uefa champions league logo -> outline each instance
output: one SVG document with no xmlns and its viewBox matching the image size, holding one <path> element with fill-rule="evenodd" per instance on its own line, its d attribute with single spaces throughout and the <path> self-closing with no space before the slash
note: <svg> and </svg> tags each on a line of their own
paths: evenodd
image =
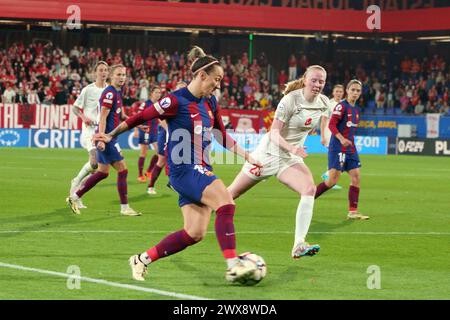
<svg viewBox="0 0 450 320">
<path fill-rule="evenodd" d="M 14 130 L 2 130 L 4 131 L 0 131 L 0 146 L 4 146 L 8 147 L 15 146 L 20 140 L 20 136 L 18 132 Z"/>
</svg>

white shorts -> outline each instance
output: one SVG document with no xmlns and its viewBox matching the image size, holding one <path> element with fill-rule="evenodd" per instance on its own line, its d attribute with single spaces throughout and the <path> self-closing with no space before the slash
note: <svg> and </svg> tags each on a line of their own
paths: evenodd
<svg viewBox="0 0 450 320">
<path fill-rule="evenodd" d="M 92 138 L 95 133 L 95 128 L 85 128 L 82 132 L 80 138 L 80 142 L 81 146 L 89 152 L 92 150 L 96 149 L 96 148 L 92 141 Z"/>
<path fill-rule="evenodd" d="M 304 162 L 301 157 L 293 156 L 289 158 L 284 158 L 261 151 L 255 150 L 251 155 L 254 159 L 260 161 L 263 166 L 260 170 L 255 166 L 247 162 L 243 165 L 242 172 L 252 179 L 259 181 L 266 179 L 272 176 L 276 176 L 277 178 L 288 168 L 296 164 L 303 164 Z"/>
</svg>

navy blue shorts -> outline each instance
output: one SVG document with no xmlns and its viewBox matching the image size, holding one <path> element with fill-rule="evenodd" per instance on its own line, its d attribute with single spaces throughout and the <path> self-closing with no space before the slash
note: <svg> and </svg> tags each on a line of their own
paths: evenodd
<svg viewBox="0 0 450 320">
<path fill-rule="evenodd" d="M 145 145 L 151 144 L 157 141 L 157 133 L 153 132 L 153 129 L 152 131 L 147 133 L 144 131 L 140 129 L 138 129 L 139 135 L 139 144 L 147 144 Z"/>
<path fill-rule="evenodd" d="M 166 130 L 162 127 L 160 126 L 158 129 L 157 143 L 158 147 L 158 154 L 162 156 L 165 156 L 166 140 Z"/>
<path fill-rule="evenodd" d="M 338 170 L 342 172 L 345 171 L 349 171 L 356 168 L 360 168 L 361 166 L 359 156 L 356 152 L 352 154 L 349 153 L 335 152 L 330 151 L 328 154 L 328 169 L 334 169 Z"/>
<path fill-rule="evenodd" d="M 119 145 L 117 141 L 113 141 L 115 142 L 106 143 L 105 150 L 100 152 L 97 148 L 97 160 L 99 163 L 106 164 L 110 164 L 114 162 L 120 161 L 124 159 L 122 155 L 121 154 L 121 150 Z"/>
<path fill-rule="evenodd" d="M 203 190 L 218 178 L 213 173 L 209 168 L 198 165 L 186 166 L 186 169 L 177 169 L 176 172 L 171 172 L 169 179 L 171 185 L 179 195 L 179 206 L 182 207 L 185 205 L 195 203 L 193 204 L 201 205 L 201 201 Z"/>
</svg>

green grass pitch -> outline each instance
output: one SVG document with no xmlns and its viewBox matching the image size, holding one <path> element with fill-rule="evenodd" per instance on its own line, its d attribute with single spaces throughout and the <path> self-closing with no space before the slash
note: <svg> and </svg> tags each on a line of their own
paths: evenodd
<svg viewBox="0 0 450 320">
<path fill-rule="evenodd" d="M 294 260 L 289 256 L 292 247 L 295 215 L 299 197 L 273 178 L 261 183 L 237 201 L 236 224 L 238 252 L 252 251 L 264 257 L 268 267 L 267 277 L 253 288 L 227 284 L 224 279 L 225 265 L 215 238 L 213 221 L 204 241 L 178 254 L 161 260 L 150 266 L 147 282 L 132 281 L 127 259 L 131 255 L 143 251 L 155 244 L 165 235 L 182 227 L 182 216 L 177 204 L 178 196 L 166 187 L 167 178 L 163 172 L 157 184 L 158 195 L 150 196 L 145 193 L 147 186 L 136 182 L 138 152 L 125 150 L 125 158 L 129 168 L 128 189 L 130 205 L 144 214 L 140 217 L 120 217 L 115 171 L 82 198 L 88 207 L 80 216 L 72 214 L 65 202 L 71 180 L 88 158 L 84 150 L 32 149 L 0 149 L 0 299 L 177 299 L 176 293 L 211 299 L 281 299 L 294 300 L 317 299 L 450 299 L 450 164 L 448 158 L 408 156 L 362 156 L 362 185 L 360 197 L 360 211 L 372 218 L 368 221 L 346 221 L 348 175 L 343 175 L 340 182 L 344 189 L 340 191 L 330 191 L 316 201 L 308 242 L 321 244 L 321 251 L 317 256 Z M 82 276 L 106 282 L 81 281 L 79 289 L 69 289 L 65 276 L 41 272 L 66 273 L 70 265 L 79 267 Z M 326 165 L 326 155 L 310 155 L 306 160 L 318 183 Z M 215 165 L 215 173 L 228 185 L 240 169 L 240 165 Z M 371 266 L 379 266 L 381 289 L 369 289 L 367 285 Z"/>
</svg>

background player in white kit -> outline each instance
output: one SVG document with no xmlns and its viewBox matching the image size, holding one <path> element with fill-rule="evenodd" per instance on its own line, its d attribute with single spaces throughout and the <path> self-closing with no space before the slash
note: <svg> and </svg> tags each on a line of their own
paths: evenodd
<svg viewBox="0 0 450 320">
<path fill-rule="evenodd" d="M 331 136 L 331 132 L 328 127 L 330 119 L 331 119 L 331 115 L 336 105 L 343 99 L 344 95 L 344 85 L 338 84 L 333 87 L 332 94 L 332 99 L 330 99 L 329 107 L 326 113 L 322 116 L 320 125 L 321 131 L 321 144 L 328 148 Z M 327 170 L 321 177 L 323 181 L 327 181 L 329 178 L 329 171 Z M 336 190 L 340 190 L 343 188 L 336 184 L 331 188 Z"/>
<path fill-rule="evenodd" d="M 309 132 L 318 125 L 321 117 L 326 111 L 328 107 L 329 99 L 321 93 L 324 87 L 326 79 L 326 72 L 324 68 L 316 64 L 307 68 L 302 78 L 288 83 L 283 97 L 278 105 L 270 131 L 264 136 L 256 149 L 251 156 L 262 164 L 262 168 L 246 163 L 231 185 L 228 187 L 234 199 L 237 198 L 262 180 L 275 176 L 279 180 L 301 196 L 296 215 L 295 241 L 291 256 L 296 259 L 305 256 L 314 256 L 320 249 L 319 245 L 309 245 L 305 240 L 313 214 L 314 198 L 316 188 L 314 182 L 312 174 L 302 159 L 307 156 L 303 146 Z"/>
<path fill-rule="evenodd" d="M 109 70 L 108 64 L 103 61 L 99 61 L 96 65 L 94 69 L 96 81 L 83 88 L 80 94 L 74 104 L 72 109 L 74 113 L 81 118 L 83 122 L 82 127 L 82 132 L 80 138 L 81 145 L 89 152 L 89 160 L 82 168 L 76 177 L 72 179 L 71 183 L 70 194 L 73 194 L 76 190 L 80 188 L 85 178 L 96 170 L 98 166 L 96 154 L 96 148 L 92 142 L 92 136 L 95 134 L 96 126 L 98 122 L 98 106 L 100 97 L 103 91 L 107 86 L 106 80 L 108 76 Z M 82 209 L 87 207 L 82 203 L 81 198 L 77 200 L 78 208 Z"/>
</svg>

